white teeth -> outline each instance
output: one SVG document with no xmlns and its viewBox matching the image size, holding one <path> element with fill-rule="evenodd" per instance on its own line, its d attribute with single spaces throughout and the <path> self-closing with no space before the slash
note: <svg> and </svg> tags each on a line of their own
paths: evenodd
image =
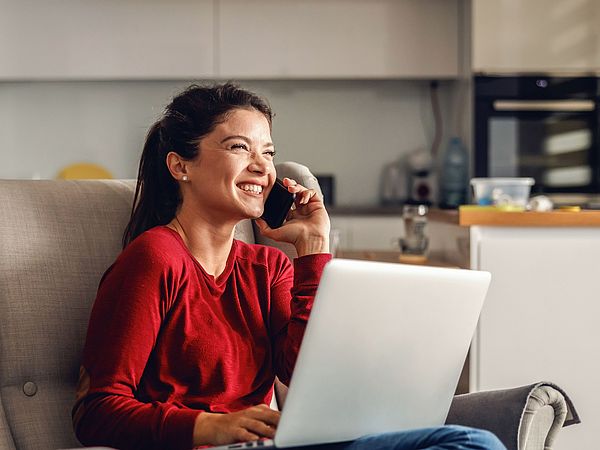
<svg viewBox="0 0 600 450">
<path fill-rule="evenodd" d="M 258 185 L 250 184 L 242 184 L 238 186 L 242 189 L 242 190 L 258 194 L 262 193 L 263 189 L 263 187 Z"/>
</svg>

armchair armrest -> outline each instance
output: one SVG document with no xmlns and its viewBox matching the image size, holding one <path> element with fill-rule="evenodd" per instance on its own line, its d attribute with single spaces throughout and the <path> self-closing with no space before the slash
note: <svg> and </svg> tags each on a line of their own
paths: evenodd
<svg viewBox="0 0 600 450">
<path fill-rule="evenodd" d="M 553 445 L 556 435 L 561 427 L 580 423 L 579 416 L 567 394 L 559 387 L 552 383 L 541 382 L 530 385 L 508 389 L 479 392 L 455 396 L 451 405 L 446 424 L 458 424 L 488 430 L 496 434 L 509 450 L 549 450 Z"/>
</svg>

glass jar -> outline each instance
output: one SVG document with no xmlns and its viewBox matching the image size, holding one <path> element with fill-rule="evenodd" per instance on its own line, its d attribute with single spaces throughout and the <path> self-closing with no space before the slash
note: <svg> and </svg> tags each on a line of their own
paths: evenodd
<svg viewBox="0 0 600 450">
<path fill-rule="evenodd" d="M 427 251 L 429 241 L 425 230 L 427 223 L 427 219 L 428 207 L 423 204 L 408 204 L 403 207 L 403 211 L 402 215 L 404 228 L 404 237 L 400 239 L 400 246 L 402 254 L 418 256 L 425 256 Z"/>
</svg>

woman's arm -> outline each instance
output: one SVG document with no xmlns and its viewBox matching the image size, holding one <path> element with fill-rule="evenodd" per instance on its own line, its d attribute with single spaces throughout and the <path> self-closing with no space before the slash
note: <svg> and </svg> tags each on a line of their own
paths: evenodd
<svg viewBox="0 0 600 450">
<path fill-rule="evenodd" d="M 119 257 L 102 279 L 91 315 L 84 351 L 77 402 L 73 410 L 73 420 L 76 434 L 82 443 L 88 445 L 106 445 L 124 449 L 131 448 L 191 448 L 194 423 L 199 412 L 160 402 L 144 403 L 136 397 L 142 377 L 158 335 L 162 321 L 170 305 L 175 300 L 177 280 L 170 266 L 168 254 L 153 249 L 141 236 L 139 241 L 132 243 Z"/>
<path fill-rule="evenodd" d="M 275 373 L 284 384 L 289 384 L 305 329 L 308 320 L 322 272 L 325 264 L 331 260 L 331 255 L 326 253 L 308 255 L 294 259 L 293 268 L 288 259 L 282 255 L 280 263 L 279 275 L 271 287 L 271 319 L 270 328 L 272 330 L 273 354 Z"/>
<path fill-rule="evenodd" d="M 271 324 L 275 370 L 281 381 L 288 385 L 292 373 L 324 265 L 332 258 L 329 252 L 329 241 L 330 221 L 322 200 L 314 190 L 305 188 L 289 178 L 284 178 L 283 182 L 290 192 L 296 194 L 294 209 L 289 212 L 286 222 L 279 228 L 271 229 L 262 218 L 256 221 L 261 233 L 274 240 L 291 243 L 295 246 L 298 256 L 294 261 L 293 270 L 287 259 L 278 262 L 281 266 L 277 272 L 277 276 L 271 287 Z"/>
</svg>

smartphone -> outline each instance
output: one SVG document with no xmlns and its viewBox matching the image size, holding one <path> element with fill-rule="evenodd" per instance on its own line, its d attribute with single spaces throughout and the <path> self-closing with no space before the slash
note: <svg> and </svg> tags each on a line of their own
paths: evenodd
<svg viewBox="0 0 600 450">
<path fill-rule="evenodd" d="M 271 228 L 279 228 L 284 222 L 290 209 L 295 201 L 295 194 L 290 193 L 280 180 L 277 178 L 269 194 L 265 203 L 263 215 L 261 216 Z"/>
</svg>

